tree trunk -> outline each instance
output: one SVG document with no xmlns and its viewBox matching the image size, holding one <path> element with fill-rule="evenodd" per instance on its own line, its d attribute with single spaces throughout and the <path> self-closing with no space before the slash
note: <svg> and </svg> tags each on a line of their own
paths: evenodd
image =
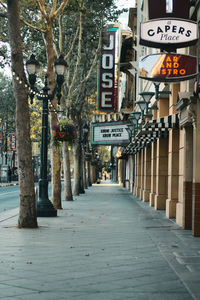
<svg viewBox="0 0 200 300">
<path fill-rule="evenodd" d="M 60 156 L 60 152 L 57 147 L 53 146 L 52 147 L 52 158 L 51 162 L 52 172 L 52 199 L 51 199 L 53 204 L 56 209 L 62 209 L 61 196 L 61 179 Z M 45 38 L 47 46 L 46 49 L 47 53 L 48 75 L 48 82 L 50 89 L 51 93 L 52 92 L 56 84 L 54 70 L 54 61 L 56 57 L 56 56 L 53 45 L 53 25 L 52 21 L 49 21 Z M 57 115 L 55 112 L 51 112 L 51 129 L 53 124 L 55 126 L 58 122 Z M 57 101 L 56 96 L 52 101 L 54 108 L 58 107 L 57 106 Z M 52 134 L 52 129 L 51 131 Z"/>
<path fill-rule="evenodd" d="M 83 194 L 84 192 L 85 194 L 84 185 L 84 177 L 83 162 L 83 156 L 82 145 L 80 141 L 79 143 L 79 171 L 80 175 L 79 184 L 79 193 Z"/>
<path fill-rule="evenodd" d="M 63 150 L 64 168 L 64 200 L 69 201 L 73 201 L 72 189 L 71 182 L 70 162 L 69 151 L 68 144 L 69 143 L 65 142 L 63 144 Z"/>
<path fill-rule="evenodd" d="M 92 185 L 91 180 L 91 169 L 90 171 L 91 168 L 89 160 L 87 163 L 88 177 L 88 186 L 91 186 Z"/>
<path fill-rule="evenodd" d="M 79 160 L 80 160 L 79 157 L 79 143 L 77 142 L 74 146 L 74 180 L 73 195 L 79 195 L 79 191 L 80 177 Z"/>
<path fill-rule="evenodd" d="M 13 78 L 13 84 L 16 103 L 16 128 L 17 144 L 18 166 L 20 197 L 20 205 L 18 223 L 18 228 L 37 228 L 36 199 L 34 187 L 34 179 L 32 167 L 31 145 L 30 134 L 30 119 L 28 101 L 28 91 L 26 77 L 24 71 L 21 36 L 20 35 L 20 26 L 19 15 L 18 0 L 7 0 L 8 18 L 8 24 L 10 40 L 11 54 Z"/>
<path fill-rule="evenodd" d="M 84 150 L 83 152 L 83 177 L 84 189 L 87 189 L 88 187 L 88 176 L 87 171 L 88 171 L 87 167 L 87 163 L 84 157 Z"/>
<path fill-rule="evenodd" d="M 58 147 L 52 146 L 52 157 L 51 161 L 52 173 L 52 202 L 55 208 L 58 209 L 62 209 L 61 194 L 61 172 L 60 153 L 60 148 Z"/>
</svg>

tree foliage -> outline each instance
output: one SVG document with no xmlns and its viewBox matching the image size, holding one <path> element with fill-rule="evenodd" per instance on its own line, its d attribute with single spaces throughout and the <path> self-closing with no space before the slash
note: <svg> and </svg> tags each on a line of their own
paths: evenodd
<svg viewBox="0 0 200 300">
<path fill-rule="evenodd" d="M 7 134 L 13 132 L 15 132 L 15 112 L 16 104 L 13 93 L 13 89 L 12 84 L 10 78 L 2 73 L 0 73 L 0 92 L 1 90 L 0 99 L 0 129 L 7 127 Z"/>
</svg>

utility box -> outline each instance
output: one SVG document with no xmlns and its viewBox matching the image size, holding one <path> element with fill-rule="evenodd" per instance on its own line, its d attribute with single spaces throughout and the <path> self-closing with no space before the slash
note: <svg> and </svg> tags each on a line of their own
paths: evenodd
<svg viewBox="0 0 200 300">
<path fill-rule="evenodd" d="M 1 168 L 1 182 L 8 182 L 8 165 L 2 165 Z"/>
</svg>

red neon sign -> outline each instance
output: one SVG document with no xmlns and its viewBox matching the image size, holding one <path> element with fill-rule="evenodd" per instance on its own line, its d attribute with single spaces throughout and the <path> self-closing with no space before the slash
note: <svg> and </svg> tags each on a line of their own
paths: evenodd
<svg viewBox="0 0 200 300">
<path fill-rule="evenodd" d="M 179 81 L 186 80 L 190 79 L 194 77 L 198 74 L 197 65 L 197 58 L 192 56 L 177 54 L 171 54 L 154 54 L 146 56 L 140 59 L 139 66 L 140 77 L 144 79 L 156 81 L 164 81 L 162 82 L 170 81 Z"/>
</svg>

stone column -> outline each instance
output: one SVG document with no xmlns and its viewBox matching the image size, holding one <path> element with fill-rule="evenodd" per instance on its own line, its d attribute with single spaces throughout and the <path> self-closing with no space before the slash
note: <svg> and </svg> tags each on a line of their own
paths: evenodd
<svg viewBox="0 0 200 300">
<path fill-rule="evenodd" d="M 150 147 L 146 147 L 144 150 L 144 183 L 143 198 L 142 198 L 144 202 L 148 202 L 149 200 L 150 191 L 151 187 L 151 149 Z"/>
<path fill-rule="evenodd" d="M 184 129 L 184 170 L 183 191 L 183 227 L 186 229 L 192 229 L 192 191 L 193 171 L 193 127 L 191 126 L 186 126 Z"/>
<path fill-rule="evenodd" d="M 179 184 L 178 186 L 179 180 L 179 130 L 177 129 L 173 129 L 169 130 L 169 145 L 168 166 L 168 198 L 166 202 L 166 216 L 169 218 L 175 218 L 176 216 L 176 205 L 178 201 L 178 194 Z"/>
<path fill-rule="evenodd" d="M 168 185 L 168 139 L 161 138 L 157 140 L 157 147 L 156 168 L 156 186 L 155 205 L 155 209 L 158 210 L 165 210 L 166 208 L 166 204 Z"/>
<path fill-rule="evenodd" d="M 183 193 L 184 175 L 184 166 L 185 160 L 184 137 L 184 130 L 180 130 L 179 135 L 179 187 L 178 202 L 176 206 L 176 222 L 179 226 L 183 226 L 183 201 L 184 203 L 183 197 Z"/>
<path fill-rule="evenodd" d="M 156 188 L 156 158 L 157 146 L 157 142 L 153 142 L 151 146 L 151 185 L 149 199 L 150 206 L 153 207 L 155 202 Z"/>
<path fill-rule="evenodd" d="M 122 172 L 122 159 L 118 159 L 118 181 L 120 186 L 123 186 L 123 182 L 122 177 L 123 179 Z"/>
<path fill-rule="evenodd" d="M 193 176 L 193 206 L 192 211 L 193 209 L 192 228 L 192 234 L 195 236 L 200 236 L 200 104 L 198 100 L 192 113 L 193 123 Z"/>
<path fill-rule="evenodd" d="M 144 186 L 144 147 L 141 151 L 141 187 L 139 197 L 142 201 L 143 196 Z"/>
<path fill-rule="evenodd" d="M 133 159 L 132 155 L 130 156 L 129 157 L 129 188 L 130 192 L 132 192 L 132 188 L 133 176 L 133 169 L 132 171 L 133 167 Z"/>
<path fill-rule="evenodd" d="M 140 197 L 141 183 L 141 151 L 137 153 L 138 157 L 137 164 L 137 168 L 138 180 L 136 194 L 137 197 Z"/>
<path fill-rule="evenodd" d="M 122 162 L 122 177 L 123 187 L 125 187 L 126 173 L 126 159 L 123 159 Z"/>
<path fill-rule="evenodd" d="M 128 156 L 128 160 L 126 160 L 126 179 L 125 177 L 126 181 L 125 179 L 125 186 L 127 190 L 128 188 L 128 191 L 130 186 L 129 185 L 129 175 L 130 177 L 129 170 L 130 160 L 130 156 Z"/>
<path fill-rule="evenodd" d="M 139 153 L 135 154 L 135 165 L 134 169 L 135 167 L 134 176 L 134 184 L 133 195 L 135 195 L 136 197 L 137 193 L 138 179 L 138 154 Z"/>
<path fill-rule="evenodd" d="M 157 117 L 160 118 L 166 116 L 168 116 L 169 112 L 169 99 L 167 98 L 160 98 L 158 102 L 159 111 L 158 109 L 157 113 Z"/>
</svg>

